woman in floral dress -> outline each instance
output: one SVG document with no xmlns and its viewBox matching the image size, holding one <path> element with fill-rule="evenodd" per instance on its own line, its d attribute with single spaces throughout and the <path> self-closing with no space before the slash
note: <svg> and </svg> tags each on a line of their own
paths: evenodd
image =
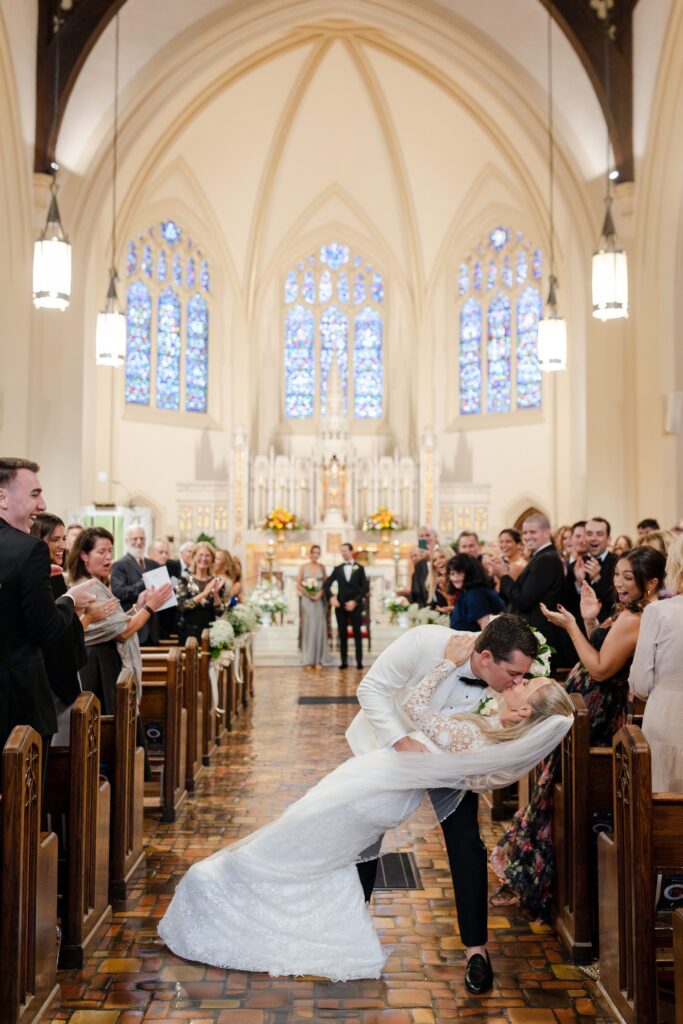
<svg viewBox="0 0 683 1024">
<path fill-rule="evenodd" d="M 559 604 L 554 612 L 540 604 L 547 619 L 567 631 L 580 658 L 566 682 L 567 692 L 582 694 L 588 711 L 590 746 L 611 746 L 612 737 L 626 721 L 629 669 L 637 641 L 643 608 L 656 599 L 665 576 L 665 558 L 653 548 L 636 548 L 622 556 L 615 567 L 614 580 L 617 602 L 612 619 L 600 625 L 597 619 L 601 606 L 589 584 L 585 581 L 581 590 L 580 608 L 587 636 L 582 631 L 574 616 Z M 496 906 L 517 903 L 536 918 L 548 919 L 555 875 L 555 859 L 552 841 L 552 791 L 561 764 L 559 747 L 542 764 L 529 804 L 517 812 L 510 827 L 491 854 L 491 865 L 502 883 L 490 901 Z"/>
</svg>

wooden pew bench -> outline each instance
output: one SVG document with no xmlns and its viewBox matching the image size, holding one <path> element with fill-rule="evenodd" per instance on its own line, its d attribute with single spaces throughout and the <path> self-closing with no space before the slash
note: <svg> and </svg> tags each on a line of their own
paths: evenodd
<svg viewBox="0 0 683 1024">
<path fill-rule="evenodd" d="M 553 844 L 556 856 L 556 882 L 551 913 L 554 926 L 573 962 L 589 963 L 597 951 L 597 875 L 594 843 L 596 830 L 603 830 L 612 819 L 612 748 L 589 747 L 589 717 L 582 695 L 571 694 L 575 707 L 575 721 L 561 746 L 561 776 L 555 784 L 553 796 Z"/>
<path fill-rule="evenodd" d="M 187 756 L 187 712 L 184 706 L 184 678 L 182 653 L 179 647 L 170 650 L 165 660 L 160 663 L 143 661 L 142 698 L 140 712 L 148 744 L 148 752 L 152 769 L 160 778 L 161 785 L 146 786 L 144 804 L 147 811 L 161 810 L 161 821 L 175 822 L 177 811 L 187 796 L 187 789 L 185 785 Z"/>
<path fill-rule="evenodd" d="M 217 723 L 220 717 L 217 713 L 212 696 L 212 691 L 209 670 L 211 659 L 209 641 L 208 643 L 209 632 L 207 628 L 203 631 L 200 643 L 197 648 L 197 655 L 198 689 L 200 693 L 202 712 L 201 750 L 202 765 L 208 766 L 212 755 L 216 749 Z M 224 709 L 224 705 L 220 703 L 221 687 L 219 675 L 219 702 L 217 706 Z"/>
<path fill-rule="evenodd" d="M 202 768 L 201 751 L 203 716 L 202 702 L 199 687 L 198 667 L 196 663 L 197 640 L 191 637 L 184 648 L 176 648 L 179 652 L 179 659 L 178 671 L 182 674 L 183 686 L 183 706 L 185 710 L 187 722 L 186 731 L 186 757 L 183 768 L 184 776 L 184 784 L 189 793 L 193 791 Z M 169 652 L 151 652 L 142 651 L 143 678 L 163 679 L 168 667 Z"/>
<path fill-rule="evenodd" d="M 59 822 L 63 829 L 59 846 L 59 906 L 62 934 L 59 962 L 60 968 L 81 968 L 88 951 L 111 920 L 112 910 L 108 898 L 110 825 L 110 785 L 100 774 L 100 703 L 92 692 L 82 692 L 71 707 L 69 746 L 54 746 L 50 747 L 45 792 L 45 810 L 52 818 L 53 828 L 60 834 Z"/>
<path fill-rule="evenodd" d="M 40 833 L 41 738 L 27 726 L 19 726 L 13 730 L 2 752 L 2 776 L 0 782 L 0 861 L 2 868 L 0 879 L 0 1024 L 29 1024 L 44 1013 L 60 991 L 56 982 L 57 962 L 57 838 L 55 833 Z"/>
<path fill-rule="evenodd" d="M 100 769 L 109 781 L 111 788 L 111 813 L 109 879 L 109 900 L 125 900 L 128 896 L 132 878 L 145 863 L 146 858 L 143 846 L 144 812 L 144 753 L 142 747 L 138 747 L 136 734 L 137 698 L 135 678 L 130 670 L 123 670 L 117 682 L 115 700 L 115 715 L 100 718 Z"/>
<path fill-rule="evenodd" d="M 599 986 L 620 1021 L 630 1024 L 654 1024 L 657 1020 L 657 962 L 671 964 L 673 938 L 672 915 L 656 912 L 657 874 L 680 871 L 683 848 L 683 793 L 652 793 L 650 749 L 639 727 L 630 724 L 620 730 L 613 742 L 613 796 L 614 836 L 603 834 L 598 837 L 600 959 L 601 965 Z"/>
<path fill-rule="evenodd" d="M 677 909 L 673 915 L 674 972 L 675 1004 L 675 1024 L 683 1024 L 683 909 Z"/>
</svg>

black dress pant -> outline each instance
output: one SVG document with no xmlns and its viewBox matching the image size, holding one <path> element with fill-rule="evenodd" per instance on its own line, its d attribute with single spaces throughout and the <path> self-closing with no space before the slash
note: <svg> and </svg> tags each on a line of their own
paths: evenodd
<svg viewBox="0 0 683 1024">
<path fill-rule="evenodd" d="M 353 611 L 348 611 L 341 606 L 335 610 L 338 627 L 340 647 L 341 664 L 346 666 L 348 651 L 348 624 L 352 626 L 355 644 L 356 662 L 358 667 L 362 667 L 362 654 L 361 620 L 362 612 L 361 606 L 359 602 Z"/>
<path fill-rule="evenodd" d="M 487 941 L 487 903 L 488 889 L 487 866 L 487 852 L 479 834 L 478 819 L 478 794 L 468 790 L 455 811 L 441 823 L 447 851 L 454 890 L 458 921 L 462 942 L 467 947 L 485 945 Z M 377 859 L 356 864 L 366 901 L 370 899 L 375 883 L 377 868 Z"/>
</svg>

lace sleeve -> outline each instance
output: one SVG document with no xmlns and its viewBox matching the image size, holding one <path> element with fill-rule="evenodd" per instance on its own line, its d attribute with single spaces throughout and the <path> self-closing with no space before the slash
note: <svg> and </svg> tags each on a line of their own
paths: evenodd
<svg viewBox="0 0 683 1024">
<path fill-rule="evenodd" d="M 443 715 L 433 709 L 430 702 L 435 689 L 455 669 L 451 661 L 440 661 L 428 675 L 413 690 L 403 704 L 404 711 L 426 736 L 438 746 L 448 751 L 453 752 L 479 748 L 482 744 L 482 734 L 473 723 L 466 721 L 459 721 Z"/>
</svg>

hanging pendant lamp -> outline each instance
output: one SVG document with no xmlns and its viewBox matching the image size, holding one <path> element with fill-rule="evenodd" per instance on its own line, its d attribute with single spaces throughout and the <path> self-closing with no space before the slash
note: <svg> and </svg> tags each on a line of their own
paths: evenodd
<svg viewBox="0 0 683 1024">
<path fill-rule="evenodd" d="M 113 153 L 112 206 L 112 253 L 109 274 L 109 283 L 105 305 L 97 317 L 96 334 L 96 364 L 117 367 L 123 364 L 126 347 L 126 318 L 120 307 L 117 291 L 118 276 L 115 263 L 116 257 L 116 223 L 117 177 L 118 121 L 119 32 L 119 16 L 117 13 L 115 23 L 114 113 Z"/>
<path fill-rule="evenodd" d="M 547 33 L 548 80 L 548 123 L 549 145 L 549 217 L 550 263 L 549 290 L 544 317 L 538 322 L 537 343 L 539 365 L 543 372 L 552 372 L 566 369 L 567 352 L 567 331 L 566 320 L 558 314 L 556 291 L 558 283 L 555 274 L 554 245 L 554 140 L 553 95 L 552 40 L 552 16 L 548 12 Z"/>
<path fill-rule="evenodd" d="M 625 251 L 618 241 L 612 214 L 611 182 L 617 175 L 616 171 L 610 172 L 610 147 L 609 128 L 606 120 L 607 137 L 605 215 L 598 247 L 592 257 L 592 316 L 603 321 L 628 317 L 628 277 L 627 256 Z M 609 50 L 610 40 L 609 18 L 605 27 L 604 48 L 606 109 L 610 110 L 611 89 L 610 62 Z"/>
</svg>

